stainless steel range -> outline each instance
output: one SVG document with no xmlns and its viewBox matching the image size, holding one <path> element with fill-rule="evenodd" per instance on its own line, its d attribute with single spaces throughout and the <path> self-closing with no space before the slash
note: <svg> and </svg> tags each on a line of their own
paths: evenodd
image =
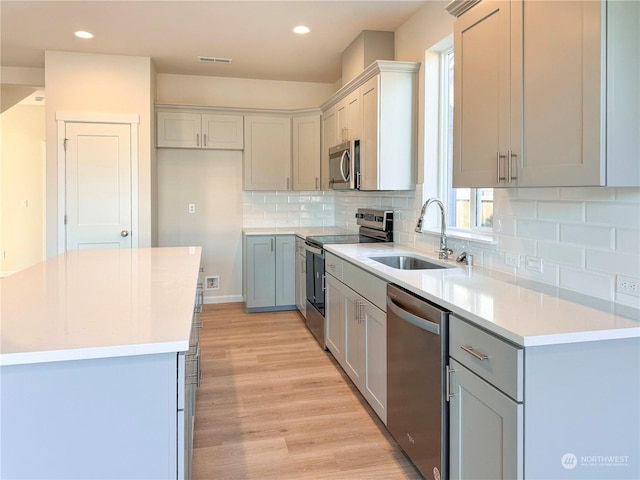
<svg viewBox="0 0 640 480">
<path fill-rule="evenodd" d="M 323 348 L 325 348 L 325 264 L 324 245 L 346 243 L 393 242 L 393 211 L 388 209 L 377 209 L 359 208 L 356 214 L 357 223 L 360 227 L 359 234 L 311 236 L 306 238 L 306 285 L 307 299 L 306 303 L 307 311 L 306 325 Z"/>
</svg>

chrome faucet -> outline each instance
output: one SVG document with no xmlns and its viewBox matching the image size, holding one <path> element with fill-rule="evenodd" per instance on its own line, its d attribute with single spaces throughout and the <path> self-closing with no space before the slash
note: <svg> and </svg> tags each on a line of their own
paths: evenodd
<svg viewBox="0 0 640 480">
<path fill-rule="evenodd" d="M 422 207 L 420 215 L 415 228 L 415 232 L 422 233 L 422 226 L 425 213 L 429 206 L 434 203 L 438 205 L 440 209 L 441 220 L 440 248 L 437 252 L 440 259 L 447 259 L 453 252 L 447 245 L 445 212 L 445 208 L 442 202 L 436 198 L 431 198 L 426 201 Z"/>
</svg>

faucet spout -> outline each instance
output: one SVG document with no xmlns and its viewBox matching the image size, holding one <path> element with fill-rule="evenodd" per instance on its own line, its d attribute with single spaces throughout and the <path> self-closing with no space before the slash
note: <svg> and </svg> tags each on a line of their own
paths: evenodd
<svg viewBox="0 0 640 480">
<path fill-rule="evenodd" d="M 415 232 L 422 233 L 424 216 L 429 206 L 434 203 L 440 208 L 441 221 L 440 244 L 440 248 L 438 252 L 440 259 L 446 259 L 454 252 L 447 247 L 446 226 L 446 218 L 444 205 L 438 198 L 430 198 L 423 204 L 417 224 L 416 222 Z"/>
</svg>

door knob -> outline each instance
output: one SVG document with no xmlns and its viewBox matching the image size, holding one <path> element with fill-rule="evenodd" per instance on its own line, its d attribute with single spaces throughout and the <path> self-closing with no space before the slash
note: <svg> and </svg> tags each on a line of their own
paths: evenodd
<svg viewBox="0 0 640 480">
<path fill-rule="evenodd" d="M 121 236 L 123 237 L 127 237 L 129 234 L 130 233 L 126 230 L 122 230 L 121 232 Z"/>
</svg>

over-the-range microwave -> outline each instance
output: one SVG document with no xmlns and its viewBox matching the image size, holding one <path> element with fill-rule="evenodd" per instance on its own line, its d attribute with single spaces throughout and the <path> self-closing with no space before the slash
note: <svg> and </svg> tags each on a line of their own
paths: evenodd
<svg viewBox="0 0 640 480">
<path fill-rule="evenodd" d="M 330 148 L 329 149 L 329 184 L 331 189 L 336 190 L 346 190 L 359 189 L 360 165 L 360 140 L 350 140 Z"/>
</svg>

